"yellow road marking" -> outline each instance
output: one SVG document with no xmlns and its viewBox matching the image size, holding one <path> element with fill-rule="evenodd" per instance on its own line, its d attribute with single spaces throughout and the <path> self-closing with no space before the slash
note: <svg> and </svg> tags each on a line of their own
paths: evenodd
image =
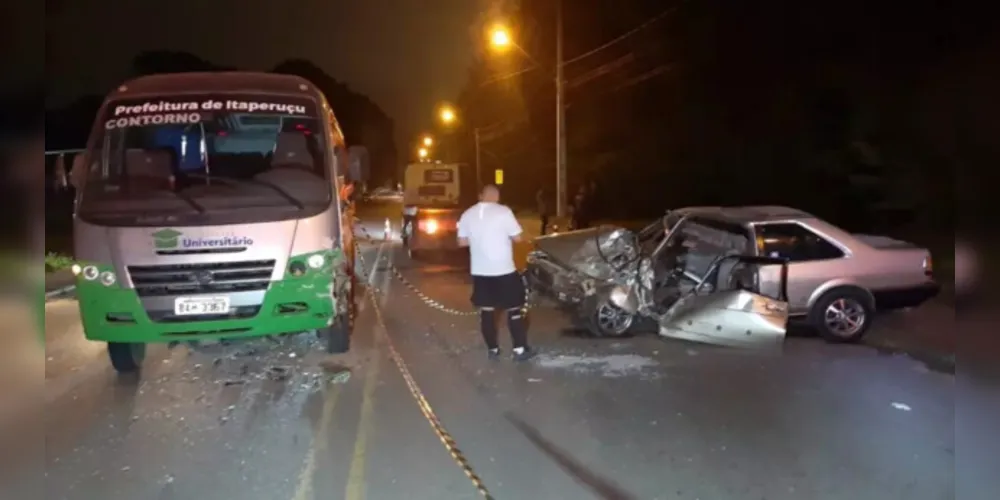
<svg viewBox="0 0 1000 500">
<path fill-rule="evenodd" d="M 318 453 L 326 450 L 328 430 L 331 426 L 335 407 L 340 391 L 340 385 L 333 385 L 331 390 L 324 390 L 324 402 L 320 418 L 314 430 L 314 437 L 307 453 L 304 466 L 299 475 L 297 486 L 292 500 L 314 500 L 313 480 L 316 469 L 316 461 Z"/>
<path fill-rule="evenodd" d="M 362 399 L 357 430 L 355 434 L 355 443 L 351 459 L 345 491 L 345 500 L 361 500 L 365 498 L 365 486 L 368 439 L 373 430 L 374 395 L 380 370 L 381 352 L 381 342 L 376 338 L 373 347 L 373 356 L 366 373 L 364 385 L 362 391 Z M 375 300 L 376 294 L 372 286 L 382 253 L 386 246 L 383 242 L 378 248 L 369 278 L 369 287 L 366 294 L 371 301 L 373 306 L 378 306 Z M 383 301 L 388 299 L 388 286 L 392 278 L 388 273 L 382 273 L 383 284 L 379 289 Z"/>
<path fill-rule="evenodd" d="M 374 394 L 377 383 L 381 354 L 376 346 L 376 350 L 365 376 L 363 395 L 355 441 L 345 492 L 345 500 L 361 500 L 365 498 L 365 480 L 368 439 L 373 428 L 374 400 Z"/>
<path fill-rule="evenodd" d="M 364 386 L 362 390 L 363 397 L 354 449 L 345 492 L 347 500 L 356 500 L 364 497 L 364 485 L 367 439 L 372 427 L 373 397 L 379 370 L 379 360 L 378 343 L 376 343 L 374 358 L 368 369 Z M 328 435 L 333 419 L 333 413 L 340 390 L 340 385 L 335 385 L 324 393 L 324 403 L 321 415 L 314 431 L 314 437 L 306 456 L 304 466 L 299 475 L 298 483 L 292 500 L 315 500 L 314 483 L 318 455 L 326 450 Z M 377 246 L 376 259 L 369 280 L 369 289 L 366 294 L 372 294 L 370 286 L 374 280 L 374 272 L 385 245 L 381 243 Z"/>
</svg>

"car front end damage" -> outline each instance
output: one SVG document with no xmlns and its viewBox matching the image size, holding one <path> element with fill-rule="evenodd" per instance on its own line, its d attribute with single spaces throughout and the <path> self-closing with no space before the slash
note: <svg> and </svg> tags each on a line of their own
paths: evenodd
<svg viewBox="0 0 1000 500">
<path fill-rule="evenodd" d="M 572 318 L 577 326 L 588 330 L 596 336 L 622 336 L 646 325 L 663 336 L 728 346 L 757 348 L 780 345 L 784 338 L 788 315 L 786 287 L 788 265 L 784 260 L 700 249 L 697 255 L 693 248 L 699 244 L 671 245 L 668 237 L 659 243 L 647 244 L 629 230 L 616 227 L 601 227 L 542 237 L 536 240 L 534 249 L 528 256 L 526 278 L 533 294 L 552 301 Z M 782 281 L 775 297 L 769 297 L 759 292 L 759 269 L 763 266 L 779 266 Z M 670 265 L 659 265 L 668 260 Z"/>
</svg>

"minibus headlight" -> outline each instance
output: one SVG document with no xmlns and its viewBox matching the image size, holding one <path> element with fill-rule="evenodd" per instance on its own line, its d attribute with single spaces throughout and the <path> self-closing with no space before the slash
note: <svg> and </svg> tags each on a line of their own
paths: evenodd
<svg viewBox="0 0 1000 500">
<path fill-rule="evenodd" d="M 109 271 L 100 274 L 100 280 L 102 284 L 106 286 L 110 286 L 114 285 L 116 281 L 116 277 L 114 273 Z"/>
<path fill-rule="evenodd" d="M 99 269 L 95 266 L 87 266 L 83 268 L 82 273 L 83 276 L 86 280 L 91 281 L 96 280 L 99 276 Z"/>
<path fill-rule="evenodd" d="M 307 262 L 310 268 L 317 269 L 321 268 L 325 264 L 325 259 L 323 255 L 319 254 L 314 254 L 308 258 Z"/>
</svg>

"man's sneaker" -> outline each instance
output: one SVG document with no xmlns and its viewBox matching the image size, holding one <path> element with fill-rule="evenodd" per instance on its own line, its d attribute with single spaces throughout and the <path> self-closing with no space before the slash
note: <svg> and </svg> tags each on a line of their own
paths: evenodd
<svg viewBox="0 0 1000 500">
<path fill-rule="evenodd" d="M 534 357 L 538 353 L 532 347 L 526 347 L 520 352 L 515 351 L 512 356 L 514 360 L 519 362 L 526 361 Z"/>
<path fill-rule="evenodd" d="M 492 349 L 488 349 L 488 359 L 492 360 L 496 360 L 500 358 L 500 352 L 499 348 L 496 348 Z"/>
</svg>

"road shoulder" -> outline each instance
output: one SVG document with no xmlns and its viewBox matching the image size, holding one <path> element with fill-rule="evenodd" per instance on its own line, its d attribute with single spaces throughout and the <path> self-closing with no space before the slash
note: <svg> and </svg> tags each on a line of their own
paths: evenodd
<svg viewBox="0 0 1000 500">
<path fill-rule="evenodd" d="M 45 297 L 48 299 L 70 292 L 75 286 L 76 278 L 69 269 L 63 269 L 58 271 L 50 272 L 45 274 Z"/>
</svg>

